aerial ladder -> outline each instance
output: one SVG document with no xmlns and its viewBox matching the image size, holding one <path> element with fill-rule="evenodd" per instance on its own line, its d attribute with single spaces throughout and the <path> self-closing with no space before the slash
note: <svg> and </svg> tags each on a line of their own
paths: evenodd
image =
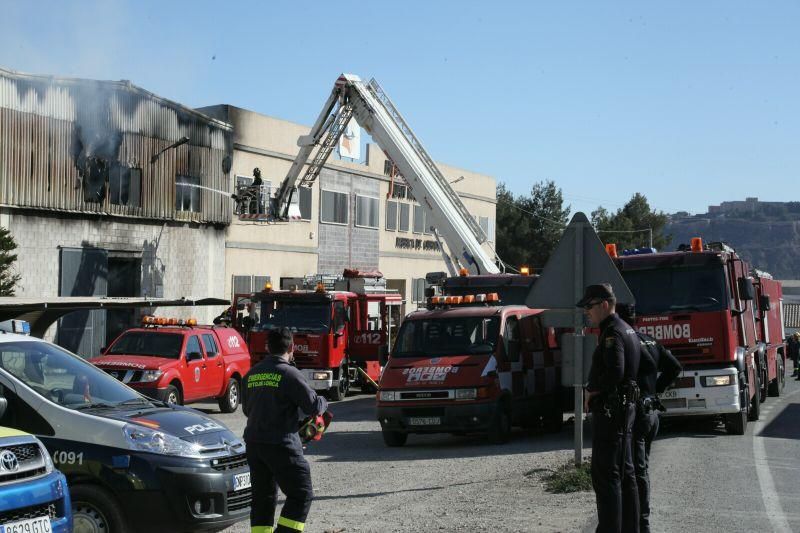
<svg viewBox="0 0 800 533">
<path fill-rule="evenodd" d="M 409 186 L 414 197 L 426 211 L 431 228 L 441 248 L 450 275 L 456 275 L 462 267 L 475 274 L 499 273 L 499 269 L 494 259 L 481 247 L 487 237 L 386 94 L 375 79 L 365 84 L 358 76 L 343 73 L 337 80 L 331 93 L 309 134 L 298 139 L 300 149 L 286 177 L 275 196 L 271 207 L 274 218 L 289 219 L 293 196 L 299 187 L 309 187 L 313 185 L 351 118 L 355 118 L 358 124 L 368 132 L 397 168 Z M 315 147 L 318 147 L 313 159 L 306 165 Z"/>
</svg>

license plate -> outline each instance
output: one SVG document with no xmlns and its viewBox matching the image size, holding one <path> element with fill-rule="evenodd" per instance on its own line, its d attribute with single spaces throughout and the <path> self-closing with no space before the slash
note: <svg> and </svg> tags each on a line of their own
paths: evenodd
<svg viewBox="0 0 800 533">
<path fill-rule="evenodd" d="M 0 533 L 51 533 L 51 523 L 49 517 L 45 516 L 0 525 Z"/>
<path fill-rule="evenodd" d="M 441 417 L 410 417 L 409 420 L 409 425 L 422 426 L 437 425 L 441 424 Z"/>
<path fill-rule="evenodd" d="M 250 472 L 239 474 L 234 475 L 233 481 L 233 485 L 234 491 L 237 491 L 249 488 L 251 487 L 251 483 Z"/>
<path fill-rule="evenodd" d="M 673 389 L 670 389 L 665 391 L 659 395 L 659 398 L 664 399 L 674 399 L 678 397 L 678 391 Z"/>
</svg>

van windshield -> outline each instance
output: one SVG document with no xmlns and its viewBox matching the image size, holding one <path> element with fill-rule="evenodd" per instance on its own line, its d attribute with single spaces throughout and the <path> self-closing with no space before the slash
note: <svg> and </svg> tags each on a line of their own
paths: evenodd
<svg viewBox="0 0 800 533">
<path fill-rule="evenodd" d="M 660 268 L 623 271 L 623 276 L 635 298 L 637 315 L 648 315 L 692 311 L 720 311 L 728 308 L 728 300 L 725 275 L 721 265 L 685 268 Z"/>
<path fill-rule="evenodd" d="M 38 340 L 12 342 L 0 344 L 0 368 L 24 383 L 46 399 L 69 408 L 78 409 L 89 407 L 113 406 L 139 400 L 146 401 L 143 397 L 93 365 L 57 346 Z"/>
<path fill-rule="evenodd" d="M 499 317 L 488 318 L 482 317 L 460 317 L 413 320 L 406 320 L 403 324 L 397 338 L 396 344 L 392 353 L 392 357 L 425 357 L 449 355 L 483 354 L 488 355 L 494 353 L 499 334 Z"/>
<path fill-rule="evenodd" d="M 183 335 L 172 333 L 161 333 L 153 331 L 130 331 L 123 334 L 109 349 L 105 355 L 120 354 L 149 356 L 176 359 L 180 357 L 183 339 Z"/>
<path fill-rule="evenodd" d="M 331 302 L 275 301 L 273 309 L 269 307 L 270 302 L 266 302 L 262 307 L 261 328 L 268 329 L 286 327 L 296 330 L 323 333 L 329 331 L 331 319 Z"/>
</svg>

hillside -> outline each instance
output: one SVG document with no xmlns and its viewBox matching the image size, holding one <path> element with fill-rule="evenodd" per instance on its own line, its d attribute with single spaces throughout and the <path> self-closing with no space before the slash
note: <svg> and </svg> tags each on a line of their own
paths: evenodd
<svg viewBox="0 0 800 533">
<path fill-rule="evenodd" d="M 665 233 L 674 236 L 669 249 L 675 249 L 681 243 L 689 243 L 691 238 L 698 236 L 703 238 L 705 242 L 724 241 L 735 248 L 740 254 L 754 266 L 771 273 L 777 279 L 800 279 L 800 220 L 778 221 L 760 221 L 742 218 L 719 217 L 711 218 L 692 217 L 673 219 L 665 228 Z"/>
</svg>

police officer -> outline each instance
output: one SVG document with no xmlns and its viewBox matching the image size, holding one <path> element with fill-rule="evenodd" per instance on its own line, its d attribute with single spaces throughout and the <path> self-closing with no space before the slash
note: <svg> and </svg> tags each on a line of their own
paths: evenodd
<svg viewBox="0 0 800 533">
<path fill-rule="evenodd" d="M 597 532 L 637 532 L 639 523 L 638 498 L 631 446 L 631 439 L 638 394 L 636 382 L 640 358 L 640 343 L 635 331 L 618 317 L 615 311 L 616 299 L 610 284 L 587 285 L 583 298 L 575 305 L 583 308 L 591 324 L 600 329 L 598 345 L 593 355 L 586 395 L 586 410 L 592 413 L 592 453 L 591 472 L 598 514 Z"/>
<path fill-rule="evenodd" d="M 633 449 L 634 463 L 639 499 L 640 514 L 639 529 L 641 533 L 650 533 L 650 501 L 649 460 L 652 442 L 657 435 L 659 428 L 659 411 L 664 409 L 657 397 L 676 380 L 682 370 L 681 365 L 669 350 L 649 336 L 637 331 L 642 347 L 641 360 L 637 382 L 640 390 L 640 397 L 633 429 Z M 619 310 L 619 316 L 632 327 L 636 312 L 632 305 L 622 305 Z"/>
<path fill-rule="evenodd" d="M 299 370 L 290 364 L 293 339 L 289 328 L 272 329 L 268 334 L 267 345 L 270 354 L 250 370 L 244 378 L 242 404 L 247 420 L 244 436 L 247 448 L 247 459 L 250 466 L 253 498 L 250 517 L 252 533 L 295 532 L 303 531 L 313 496 L 309 463 L 304 458 L 298 430 L 301 411 L 310 417 L 324 413 L 328 403 L 310 388 Z M 287 496 L 275 529 L 273 530 L 278 487 Z"/>
</svg>

